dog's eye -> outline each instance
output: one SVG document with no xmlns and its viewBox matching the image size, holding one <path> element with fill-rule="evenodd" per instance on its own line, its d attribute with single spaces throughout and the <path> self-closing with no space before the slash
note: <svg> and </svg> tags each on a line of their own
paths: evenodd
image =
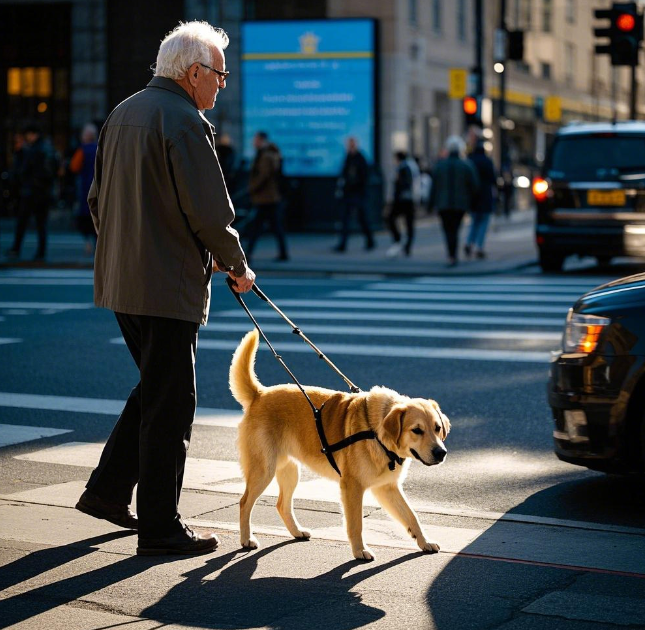
<svg viewBox="0 0 645 630">
<path fill-rule="evenodd" d="M 412 432 L 418 435 L 423 435 L 424 433 L 424 432 L 421 428 L 415 427 L 417 428 L 412 429 Z"/>
<path fill-rule="evenodd" d="M 435 424 L 435 432 L 440 433 L 441 429 L 441 425 L 437 424 L 436 426 Z"/>
</svg>

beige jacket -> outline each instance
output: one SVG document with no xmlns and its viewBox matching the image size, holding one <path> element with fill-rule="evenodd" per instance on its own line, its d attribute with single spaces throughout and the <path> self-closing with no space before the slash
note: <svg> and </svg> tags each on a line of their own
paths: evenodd
<svg viewBox="0 0 645 630">
<path fill-rule="evenodd" d="M 210 283 L 214 261 L 221 268 L 233 268 L 236 277 L 245 274 L 246 263 L 237 232 L 230 227 L 235 215 L 216 155 L 213 128 L 186 92 L 173 80 L 155 76 L 145 89 L 125 100 L 113 110 L 102 129 L 99 140 L 94 180 L 87 200 L 98 236 L 95 258 L 94 304 L 119 312 L 164 317 L 206 324 L 210 305 Z"/>
</svg>

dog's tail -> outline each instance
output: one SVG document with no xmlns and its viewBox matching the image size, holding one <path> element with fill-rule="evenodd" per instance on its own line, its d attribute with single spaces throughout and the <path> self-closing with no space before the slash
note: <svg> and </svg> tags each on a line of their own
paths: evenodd
<svg viewBox="0 0 645 630">
<path fill-rule="evenodd" d="M 234 398 L 246 409 L 250 406 L 257 394 L 264 390 L 263 386 L 259 381 L 254 370 L 254 366 L 255 358 L 259 343 L 259 335 L 256 329 L 245 335 L 233 356 L 229 376 L 229 385 Z"/>
</svg>

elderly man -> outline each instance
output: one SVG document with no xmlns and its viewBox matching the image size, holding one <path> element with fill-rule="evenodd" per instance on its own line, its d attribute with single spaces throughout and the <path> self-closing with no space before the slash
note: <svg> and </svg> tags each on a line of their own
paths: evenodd
<svg viewBox="0 0 645 630">
<path fill-rule="evenodd" d="M 144 90 L 125 100 L 110 114 L 100 134 L 94 179 L 88 200 L 98 236 L 95 260 L 95 305 L 113 310 L 126 344 L 138 368 L 140 380 L 132 392 L 76 507 L 80 511 L 138 531 L 138 555 L 208 553 L 219 543 L 214 533 L 196 534 L 183 523 L 177 509 L 196 404 L 195 357 L 199 325 L 207 322 L 210 300 L 210 283 L 213 264 L 230 275 L 239 293 L 251 289 L 256 275 L 249 269 L 236 232 L 230 227 L 235 215 L 216 156 L 213 129 L 201 111 L 214 107 L 218 91 L 226 86 L 225 49 L 229 40 L 225 32 L 200 21 L 181 24 L 161 42 L 154 77 Z M 128 508 L 137 482 L 137 518 Z"/>
</svg>

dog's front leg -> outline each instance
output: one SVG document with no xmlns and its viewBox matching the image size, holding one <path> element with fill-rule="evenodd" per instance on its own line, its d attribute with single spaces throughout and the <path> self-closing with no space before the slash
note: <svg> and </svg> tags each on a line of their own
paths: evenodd
<svg viewBox="0 0 645 630">
<path fill-rule="evenodd" d="M 381 506 L 396 520 L 400 522 L 408 531 L 415 540 L 422 551 L 430 553 L 434 553 L 438 552 L 440 548 L 438 542 L 427 539 L 416 514 L 408 503 L 406 498 L 398 484 L 394 483 L 371 488 L 372 492 Z"/>
<path fill-rule="evenodd" d="M 374 560 L 375 557 L 370 549 L 364 544 L 362 534 L 363 502 L 364 488 L 355 480 L 342 477 L 340 482 L 341 496 L 346 523 L 347 532 L 353 555 L 356 559 L 369 561 Z"/>
</svg>

